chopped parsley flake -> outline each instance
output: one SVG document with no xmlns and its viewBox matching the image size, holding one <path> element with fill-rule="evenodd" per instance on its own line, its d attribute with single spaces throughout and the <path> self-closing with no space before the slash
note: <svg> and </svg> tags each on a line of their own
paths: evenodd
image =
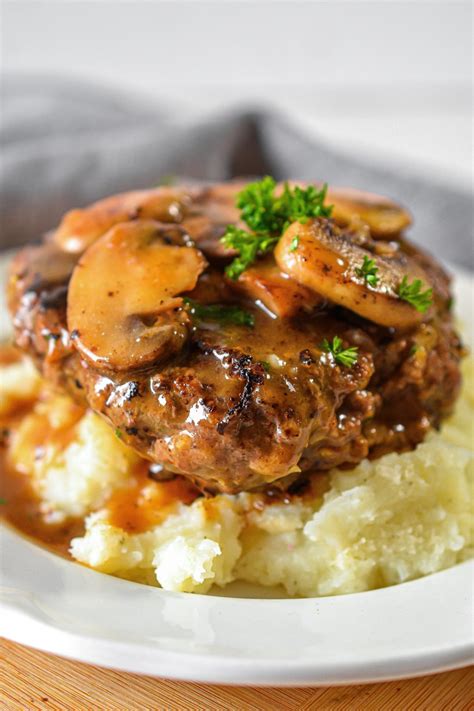
<svg viewBox="0 0 474 711">
<path fill-rule="evenodd" d="M 185 298 L 184 300 L 192 316 L 201 321 L 211 320 L 226 324 L 232 324 L 250 327 L 253 328 L 255 320 L 253 314 L 244 310 L 237 306 L 216 304 L 207 305 L 201 304 L 189 298 Z"/>
<path fill-rule="evenodd" d="M 354 346 L 344 349 L 342 339 L 335 335 L 331 343 L 325 338 L 321 347 L 325 351 L 331 354 L 336 362 L 346 367 L 352 367 L 357 362 L 358 354 L 358 348 Z"/>
<path fill-rule="evenodd" d="M 422 292 L 423 283 L 420 279 L 416 279 L 410 284 L 408 283 L 408 279 L 405 275 L 398 288 L 397 293 L 400 299 L 405 301 L 414 307 L 419 313 L 425 313 L 432 304 L 432 289 L 429 288 Z"/>
<path fill-rule="evenodd" d="M 364 279 L 365 283 L 369 284 L 371 287 L 375 287 L 378 283 L 379 279 L 377 275 L 378 269 L 375 260 L 364 256 L 363 262 L 361 267 L 356 268 L 355 272 L 359 277 Z"/>
<path fill-rule="evenodd" d="M 299 235 L 296 235 L 293 239 L 290 246 L 289 251 L 291 252 L 296 251 L 299 245 Z"/>
</svg>

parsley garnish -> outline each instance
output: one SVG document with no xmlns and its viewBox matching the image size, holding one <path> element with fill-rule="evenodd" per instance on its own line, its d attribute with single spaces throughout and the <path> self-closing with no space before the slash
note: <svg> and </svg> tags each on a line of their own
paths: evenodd
<svg viewBox="0 0 474 711">
<path fill-rule="evenodd" d="M 423 283 L 420 279 L 416 279 L 409 285 L 407 276 L 404 276 L 397 290 L 398 297 L 407 302 L 415 308 L 419 313 L 425 313 L 432 304 L 432 289 L 429 288 L 422 292 Z"/>
<path fill-rule="evenodd" d="M 0 498 L 0 505 L 6 505 L 7 503 L 6 499 L 2 498 Z"/>
<path fill-rule="evenodd" d="M 375 260 L 364 256 L 362 267 L 356 268 L 355 272 L 358 276 L 364 279 L 365 283 L 369 284 L 370 286 L 375 287 L 378 282 L 378 278 L 377 274 L 378 268 L 376 265 Z"/>
<path fill-rule="evenodd" d="M 324 351 L 331 353 L 336 362 L 346 367 L 351 367 L 356 363 L 358 356 L 358 348 L 353 346 L 346 349 L 343 348 L 343 343 L 341 338 L 335 335 L 331 343 L 325 338 L 321 346 Z"/>
<path fill-rule="evenodd" d="M 121 430 L 119 428 L 115 428 L 115 432 L 114 430 L 115 435 L 118 439 L 122 439 L 123 436 Z"/>
<path fill-rule="evenodd" d="M 198 320 L 209 320 L 218 321 L 222 323 L 228 323 L 250 327 L 254 327 L 254 316 L 249 312 L 244 310 L 237 306 L 216 304 L 207 305 L 201 304 L 189 298 L 185 298 L 184 301 L 187 305 L 191 314 Z"/>
<path fill-rule="evenodd" d="M 290 245 L 289 251 L 292 252 L 296 250 L 298 248 L 299 244 L 299 235 L 296 235 L 293 239 Z"/>
<path fill-rule="evenodd" d="M 237 194 L 236 205 L 241 210 L 241 220 L 247 224 L 249 230 L 238 228 L 234 225 L 229 225 L 221 241 L 227 247 L 235 249 L 239 254 L 227 268 L 226 273 L 231 279 L 237 279 L 259 255 L 267 252 L 274 248 L 282 234 L 291 223 L 297 221 L 304 224 L 310 217 L 331 217 L 332 206 L 324 205 L 327 189 L 327 184 L 319 191 L 314 185 L 304 189 L 297 186 L 291 189 L 286 182 L 280 196 L 275 195 L 276 182 L 272 177 L 266 176 L 261 180 L 248 185 Z"/>
<path fill-rule="evenodd" d="M 239 254 L 226 268 L 226 274 L 232 279 L 237 279 L 256 259 L 259 254 L 263 254 L 269 251 L 275 246 L 281 235 L 274 236 L 263 234 L 252 233 L 238 228 L 234 226 L 228 226 L 226 232 L 221 241 L 227 246 L 237 250 Z"/>
</svg>

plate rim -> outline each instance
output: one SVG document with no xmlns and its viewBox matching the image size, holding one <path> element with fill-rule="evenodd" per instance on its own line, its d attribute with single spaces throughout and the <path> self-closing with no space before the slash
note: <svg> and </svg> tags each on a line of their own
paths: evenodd
<svg viewBox="0 0 474 711">
<path fill-rule="evenodd" d="M 408 654 L 402 651 L 385 659 L 350 658 L 343 662 L 322 662 L 313 658 L 303 663 L 299 660 L 252 658 L 243 659 L 237 656 L 219 656 L 188 652 L 167 650 L 148 641 L 127 640 L 119 641 L 74 630 L 63 629 L 58 625 L 45 623 L 29 610 L 22 607 L 22 600 L 35 598 L 33 593 L 3 586 L 3 581 L 0 590 L 0 632 L 3 637 L 36 649 L 77 661 L 126 672 L 182 681 L 250 686 L 277 686 L 281 687 L 322 685 L 329 686 L 380 682 L 432 674 L 464 667 L 474 662 L 474 643 L 467 639 L 457 644 L 447 641 L 443 647 Z M 469 560 L 436 573 L 398 585 L 370 591 L 331 597 L 291 599 L 253 599 L 222 597 L 170 592 L 157 588 L 148 588 L 157 599 L 175 598 L 185 602 L 209 602 L 219 608 L 242 603 L 256 607 L 292 607 L 316 603 L 347 602 L 349 607 L 363 607 L 383 594 L 391 597 L 395 591 L 409 593 L 415 588 L 423 588 L 426 582 L 443 583 L 450 577 L 459 578 L 459 589 L 468 589 L 474 578 L 474 560 Z M 21 546 L 25 545 L 57 566 L 66 568 L 73 576 L 76 569 L 105 586 L 127 588 L 137 589 L 137 584 L 84 567 L 37 546 L 11 530 L 9 535 Z M 1 535 L 0 541 L 5 544 L 5 534 L 6 528 Z"/>
<path fill-rule="evenodd" d="M 248 660 L 244 665 L 240 659 L 238 667 L 233 660 L 222 660 L 220 669 L 211 661 L 203 664 L 203 655 L 184 656 L 184 661 L 192 662 L 194 671 L 190 674 L 181 674 L 175 670 L 183 663 L 183 655 L 177 653 L 175 659 L 169 651 L 160 660 L 155 650 L 152 668 L 150 662 L 137 664 L 130 660 L 130 653 L 133 643 L 123 643 L 124 649 L 119 651 L 119 645 L 101 640 L 91 641 L 79 635 L 54 629 L 42 624 L 30 616 L 13 613 L 11 625 L 3 636 L 11 641 L 73 661 L 123 672 L 177 681 L 226 685 L 278 687 L 340 686 L 360 684 L 379 683 L 436 674 L 470 666 L 474 661 L 472 645 L 465 645 L 458 649 L 440 650 L 427 656 L 421 662 L 419 657 L 409 658 L 395 662 L 391 660 L 372 663 L 370 675 L 366 673 L 367 665 L 362 663 L 358 666 L 345 664 L 337 668 L 320 666 L 317 672 L 312 665 L 303 666 L 299 663 L 292 669 L 287 660 L 279 665 L 262 665 L 256 671 L 253 660 Z M 31 628 L 32 623 L 37 628 L 34 637 L 18 634 L 17 630 L 27 623 Z M 0 613 L 5 607 L 0 603 Z"/>
</svg>

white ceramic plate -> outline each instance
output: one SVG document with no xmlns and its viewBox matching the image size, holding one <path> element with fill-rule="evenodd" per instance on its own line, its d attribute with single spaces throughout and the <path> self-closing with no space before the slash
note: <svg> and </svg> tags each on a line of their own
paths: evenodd
<svg viewBox="0 0 474 711">
<path fill-rule="evenodd" d="M 0 635 L 33 647 L 89 663 L 162 677 L 220 683 L 294 685 L 359 683 L 418 675 L 467 665 L 473 660 L 473 616 L 471 604 L 474 566 L 472 561 L 413 582 L 366 593 L 326 598 L 300 599 L 265 599 L 173 593 L 106 576 L 56 556 L 25 539 L 6 526 L 0 536 Z M 468 326 L 472 318 L 472 279 L 458 272 L 457 294 L 460 316 Z"/>
</svg>

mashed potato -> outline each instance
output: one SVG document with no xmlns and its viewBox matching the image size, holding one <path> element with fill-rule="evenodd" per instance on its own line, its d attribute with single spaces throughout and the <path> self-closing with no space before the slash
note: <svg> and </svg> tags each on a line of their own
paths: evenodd
<svg viewBox="0 0 474 711">
<path fill-rule="evenodd" d="M 464 360 L 462 364 L 463 386 L 462 394 L 456 405 L 455 413 L 443 424 L 442 431 L 442 436 L 445 441 L 452 444 L 472 450 L 474 447 L 474 356 L 470 356 Z"/>
<path fill-rule="evenodd" d="M 13 440 L 11 451 L 11 457 L 17 469 L 30 475 L 32 485 L 42 501 L 42 509 L 51 521 L 57 522 L 69 516 L 83 516 L 101 506 L 114 490 L 128 483 L 131 469 L 139 457 L 116 438 L 112 429 L 99 417 L 90 411 L 85 414 L 68 397 L 48 394 L 44 401 L 39 401 L 31 414 L 23 419 Z"/>
<path fill-rule="evenodd" d="M 17 467 L 30 475 L 48 517 L 85 516 L 86 534 L 71 541 L 71 555 L 77 560 L 103 572 L 177 591 L 206 592 L 215 584 L 222 586 L 236 579 L 270 586 L 282 585 L 290 595 L 313 596 L 358 592 L 405 581 L 446 568 L 471 556 L 474 541 L 472 527 L 474 467 L 472 418 L 474 410 L 473 392 L 474 368 L 472 359 L 464 365 L 466 385 L 455 414 L 445 424 L 440 434 L 434 434 L 413 452 L 391 454 L 373 462 L 365 461 L 349 472 L 336 470 L 321 478 L 321 491 L 311 497 L 294 498 L 290 503 L 264 504 L 261 494 L 220 495 L 210 499 L 199 498 L 190 505 L 176 503 L 160 522 L 141 532 L 128 532 L 112 523 L 108 503 L 112 493 L 133 485 L 133 471 L 137 458 L 96 414 L 80 415 L 67 398 L 51 398 L 37 404 L 33 412 L 23 420 L 9 453 Z M 48 422 L 47 454 L 35 459 L 36 434 Z M 68 442 L 60 433 L 71 432 Z M 149 481 L 147 487 L 160 486 Z"/>
<path fill-rule="evenodd" d="M 0 366 L 0 416 L 6 415 L 19 404 L 30 401 L 36 397 L 39 392 L 41 385 L 41 379 L 33 363 L 29 359 L 25 358 L 20 361 Z"/>
</svg>

